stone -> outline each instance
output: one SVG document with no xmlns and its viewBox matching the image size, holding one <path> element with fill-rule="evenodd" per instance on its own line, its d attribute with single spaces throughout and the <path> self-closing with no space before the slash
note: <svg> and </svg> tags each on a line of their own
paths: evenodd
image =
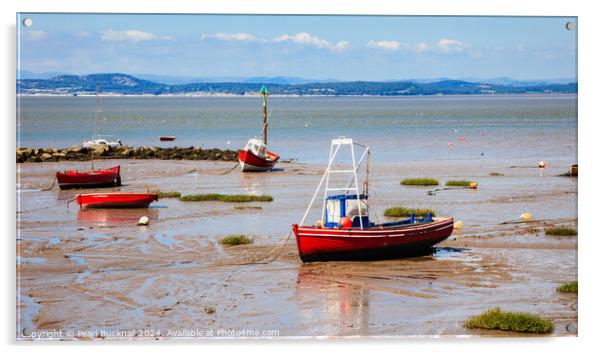
<svg viewBox="0 0 602 354">
<path fill-rule="evenodd" d="M 51 154 L 49 153 L 43 153 L 41 157 L 41 160 L 44 161 L 49 160 L 53 158 Z"/>
</svg>

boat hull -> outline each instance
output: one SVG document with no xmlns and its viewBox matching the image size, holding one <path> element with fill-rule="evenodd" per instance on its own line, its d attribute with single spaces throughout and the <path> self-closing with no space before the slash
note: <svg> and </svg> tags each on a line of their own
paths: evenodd
<svg viewBox="0 0 602 354">
<path fill-rule="evenodd" d="M 177 138 L 174 136 L 162 136 L 158 139 L 161 139 L 159 140 L 163 142 L 166 141 L 173 141 Z"/>
<path fill-rule="evenodd" d="M 303 262 L 338 260 L 356 260 L 396 258 L 406 256 L 428 253 L 431 247 L 449 237 L 453 230 L 453 218 L 434 218 L 433 222 L 387 227 L 373 227 L 361 229 L 357 228 L 349 229 L 330 229 L 293 225 L 293 231 L 296 238 L 299 255 Z"/>
<path fill-rule="evenodd" d="M 151 202 L 158 200 L 158 195 L 150 193 L 93 193 L 91 194 L 79 194 L 76 198 L 78 204 L 82 209 L 95 208 L 147 208 Z"/>
<path fill-rule="evenodd" d="M 269 158 L 267 159 L 258 156 L 254 154 L 250 151 L 241 149 L 239 152 L 239 162 L 241 166 L 243 172 L 257 172 L 268 171 L 272 169 L 278 160 L 279 156 L 271 151 L 267 151 Z"/>
<path fill-rule="evenodd" d="M 56 172 L 56 178 L 60 189 L 81 188 L 109 187 L 121 185 L 120 166 L 116 166 L 108 169 L 100 169 L 92 171 L 86 171 L 82 172 L 74 170 L 70 170 L 63 172 Z"/>
</svg>

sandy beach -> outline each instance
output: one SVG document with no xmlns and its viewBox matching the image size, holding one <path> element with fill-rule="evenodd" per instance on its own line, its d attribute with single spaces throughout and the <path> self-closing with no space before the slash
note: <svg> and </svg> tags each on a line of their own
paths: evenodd
<svg viewBox="0 0 602 354">
<path fill-rule="evenodd" d="M 67 167 L 85 169 L 87 162 L 22 163 L 17 166 L 18 215 L 17 266 L 17 339 L 87 339 L 236 337 L 385 337 L 439 335 L 509 336 L 510 332 L 467 330 L 462 324 L 468 317 L 497 306 L 505 310 L 532 312 L 554 322 L 553 336 L 576 336 L 577 327 L 577 295 L 555 292 L 558 285 L 577 279 L 577 236 L 545 236 L 544 228 L 554 225 L 577 227 L 577 178 L 558 177 L 569 168 L 564 161 L 549 161 L 546 170 L 531 167 L 523 161 L 495 160 L 407 161 L 402 164 L 384 163 L 374 165 L 371 196 L 373 220 L 384 222 L 383 209 L 397 205 L 432 208 L 440 215 L 464 221 L 464 227 L 435 248 L 431 256 L 367 262 L 322 262 L 303 264 L 298 257 L 294 238 L 289 240 L 277 260 L 267 264 L 236 265 L 261 258 L 289 234 L 291 224 L 298 223 L 325 166 L 314 164 L 279 164 L 279 170 L 261 174 L 241 174 L 238 169 L 222 176 L 234 164 L 229 162 L 138 160 L 111 160 L 100 163 L 104 166 L 122 165 L 123 191 L 156 189 L 183 193 L 270 194 L 275 201 L 267 203 L 182 202 L 176 199 L 162 199 L 143 210 L 80 210 L 76 204 L 66 205 L 79 191 L 39 190 L 51 185 L 54 173 Z M 441 180 L 467 179 L 479 182 L 478 190 L 446 190 L 427 195 L 434 188 L 399 186 L 401 177 L 428 176 Z M 229 234 L 247 234 L 256 241 L 250 245 L 224 247 L 216 241 Z M 531 212 L 535 221 L 524 223 L 517 222 L 523 212 Z M 141 215 L 150 216 L 150 226 L 135 226 Z M 241 206 L 260 206 L 261 209 L 234 209 Z M 489 176 L 494 170 L 504 176 Z"/>
</svg>

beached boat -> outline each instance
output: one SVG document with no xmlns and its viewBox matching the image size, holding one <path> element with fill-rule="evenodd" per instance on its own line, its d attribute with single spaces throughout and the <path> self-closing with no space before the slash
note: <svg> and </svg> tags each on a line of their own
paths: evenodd
<svg viewBox="0 0 602 354">
<path fill-rule="evenodd" d="M 91 169 L 87 171 L 68 170 L 56 173 L 56 179 L 58 182 L 60 189 L 79 188 L 109 187 L 121 185 L 120 166 L 117 166 L 106 169 L 94 169 L 94 149 L 95 145 L 89 145 L 86 147 L 90 148 L 91 158 Z M 96 129 L 96 121 L 99 110 L 98 93 L 98 85 L 97 90 L 95 116 L 95 131 Z M 103 140 L 102 144 L 110 146 L 106 140 Z"/>
<path fill-rule="evenodd" d="M 296 238 L 299 255 L 303 262 L 351 259 L 382 259 L 427 253 L 436 244 L 450 236 L 453 230 L 453 218 L 435 218 L 430 215 L 420 218 L 411 215 L 406 219 L 395 222 L 376 224 L 369 219 L 368 186 L 370 151 L 368 146 L 355 143 L 350 139 L 340 138 L 332 140 L 328 166 L 300 223 L 292 225 L 292 230 Z M 325 184 L 321 219 L 313 226 L 303 225 L 324 182 Z M 337 155 L 341 151 L 341 147 L 349 147 L 351 151 L 352 163 L 348 169 L 333 169 Z M 332 174 L 339 176 L 349 175 L 345 188 L 329 188 Z M 358 184 L 358 170 L 365 161 L 366 169 L 363 191 L 360 192 Z M 364 149 L 359 161 L 355 161 L 356 153 L 354 147 Z"/>
<path fill-rule="evenodd" d="M 177 138 L 174 136 L 160 136 L 159 139 L 161 141 L 173 141 Z"/>
<path fill-rule="evenodd" d="M 260 91 L 263 99 L 263 140 L 256 138 L 249 139 L 244 149 L 239 149 L 239 162 L 243 172 L 254 172 L 267 171 L 271 170 L 279 159 L 279 155 L 267 149 L 267 98 L 268 92 L 266 87 L 263 85 Z"/>
<path fill-rule="evenodd" d="M 106 169 L 99 169 L 87 171 L 68 170 L 66 171 L 56 173 L 56 178 L 60 189 L 79 188 L 87 188 L 121 186 L 120 165 Z"/>
<path fill-rule="evenodd" d="M 154 193 L 138 193 L 120 192 L 118 193 L 99 193 L 81 194 L 77 195 L 76 200 L 78 204 L 81 208 L 147 208 L 151 202 L 158 200 L 158 195 Z"/>
</svg>

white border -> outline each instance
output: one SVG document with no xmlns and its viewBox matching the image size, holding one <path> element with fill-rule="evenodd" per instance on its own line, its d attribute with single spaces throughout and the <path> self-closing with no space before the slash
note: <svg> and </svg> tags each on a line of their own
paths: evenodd
<svg viewBox="0 0 602 354">
<path fill-rule="evenodd" d="M 2 61 L 3 77 L 1 100 L 4 150 L 2 154 L 2 164 L 10 172 L 2 174 L 2 195 L 10 201 L 2 203 L 2 224 L 5 228 L 2 238 L 4 245 L 2 302 L 4 314 L 0 329 L 5 350 L 22 352 L 67 353 L 84 350 L 99 353 L 118 346 L 129 347 L 132 343 L 119 344 L 111 343 L 108 348 L 80 343 L 45 345 L 15 344 L 15 243 L 14 239 L 15 185 L 14 149 L 15 143 L 15 12 L 122 12 L 185 13 L 253 13 L 276 14 L 280 13 L 422 15 L 492 15 L 579 16 L 579 149 L 580 170 L 579 185 L 579 276 L 581 284 L 579 299 L 579 338 L 495 340 L 457 339 L 357 340 L 317 342 L 326 350 L 365 351 L 377 344 L 379 351 L 395 352 L 404 351 L 483 353 L 505 353 L 523 349 L 530 352 L 562 353 L 588 351 L 596 347 L 599 329 L 600 301 L 599 269 L 600 235 L 596 226 L 596 208 L 601 196 L 596 184 L 600 179 L 599 140 L 601 115 L 599 107 L 601 79 L 600 70 L 600 13 L 595 1 L 587 2 L 549 0 L 545 1 L 506 0 L 470 1 L 423 0 L 393 3 L 385 0 L 264 0 L 254 1 L 234 0 L 194 1 L 188 0 L 171 0 L 163 2 L 124 0 L 80 1 L 58 0 L 2 1 Z M 231 349 L 265 353 L 300 352 L 314 351 L 314 341 L 289 341 L 222 341 L 196 342 L 183 346 L 180 341 L 176 350 L 185 352 L 220 351 L 226 346 L 235 346 Z M 150 353 L 168 349 L 161 345 L 150 345 L 145 342 L 137 344 L 146 348 L 135 348 Z"/>
</svg>

